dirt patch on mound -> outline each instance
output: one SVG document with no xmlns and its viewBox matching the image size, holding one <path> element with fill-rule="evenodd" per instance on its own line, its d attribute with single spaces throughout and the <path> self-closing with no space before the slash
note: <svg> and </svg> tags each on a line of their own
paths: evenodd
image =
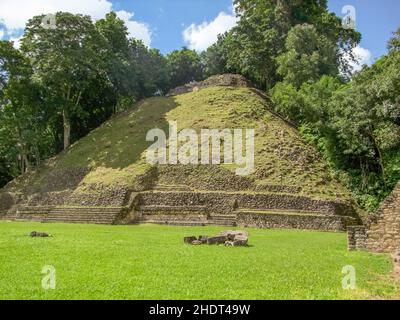
<svg viewBox="0 0 400 320">
<path fill-rule="evenodd" d="M 218 75 L 212 76 L 204 81 L 198 82 L 193 82 L 176 88 L 171 90 L 170 91 L 167 96 L 174 96 L 186 93 L 195 92 L 208 87 L 224 86 L 229 87 L 252 87 L 248 80 L 244 77 L 240 75 L 234 74 L 225 74 L 223 75 Z"/>
</svg>

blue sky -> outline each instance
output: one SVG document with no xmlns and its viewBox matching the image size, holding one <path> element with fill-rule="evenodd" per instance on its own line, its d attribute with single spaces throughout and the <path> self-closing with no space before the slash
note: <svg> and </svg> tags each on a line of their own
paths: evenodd
<svg viewBox="0 0 400 320">
<path fill-rule="evenodd" d="M 230 13 L 232 2 L 231 0 L 150 0 L 144 1 L 136 0 L 121 0 L 115 2 L 116 8 L 135 12 L 135 17 L 137 20 L 147 22 L 153 31 L 152 46 L 159 48 L 165 53 L 188 44 L 183 41 L 182 33 L 184 29 L 183 24 L 187 27 L 193 24 L 199 25 L 205 21 L 210 22 L 214 20 L 220 12 L 224 11 Z M 369 50 L 373 57 L 377 58 L 386 53 L 386 46 L 387 40 L 391 37 L 391 33 L 400 27 L 400 0 L 329 0 L 329 6 L 330 10 L 343 17 L 342 8 L 346 5 L 351 5 L 355 7 L 356 11 L 356 16 L 357 28 L 363 35 L 361 46 Z"/>
<path fill-rule="evenodd" d="M 342 17 L 341 10 L 345 5 L 351 5 L 355 7 L 356 11 L 356 16 L 357 30 L 362 33 L 363 38 L 362 39 L 361 46 L 371 51 L 374 58 L 378 58 L 387 52 L 386 45 L 392 34 L 395 31 L 400 27 L 400 0 L 330 0 L 329 3 L 330 10 Z"/>
<path fill-rule="evenodd" d="M 95 19 L 100 19 L 107 11 L 115 10 L 121 18 L 125 20 L 132 35 L 142 39 L 152 47 L 159 48 L 164 54 L 185 45 L 198 50 L 203 50 L 215 40 L 218 32 L 222 32 L 230 28 L 235 24 L 236 20 L 232 12 L 232 0 L 67 0 L 0 0 L 0 38 L 18 40 L 23 31 L 23 26 L 28 18 L 39 13 L 50 13 L 57 11 L 69 11 L 75 13 L 80 12 L 91 15 Z M 386 53 L 386 44 L 391 35 L 400 25 L 400 0 L 329 0 L 329 8 L 340 16 L 343 6 L 348 5 L 354 6 L 356 10 L 357 29 L 364 35 L 359 51 L 366 63 L 371 61 Z"/>
</svg>

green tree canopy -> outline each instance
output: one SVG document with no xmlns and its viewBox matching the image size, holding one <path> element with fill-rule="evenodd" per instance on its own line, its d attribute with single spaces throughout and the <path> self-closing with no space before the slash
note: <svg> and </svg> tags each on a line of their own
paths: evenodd
<svg viewBox="0 0 400 320">
<path fill-rule="evenodd" d="M 55 15 L 56 28 L 49 28 L 43 25 L 44 16 L 37 16 L 28 21 L 22 41 L 21 49 L 30 59 L 35 71 L 35 80 L 46 89 L 48 95 L 52 97 L 54 105 L 58 112 L 62 114 L 64 131 L 64 150 L 70 146 L 71 116 L 83 116 L 85 111 L 82 107 L 82 95 L 90 86 L 90 82 L 96 79 L 107 77 L 107 70 L 105 60 L 107 56 L 107 41 L 96 28 L 88 16 L 60 12 Z"/>
<path fill-rule="evenodd" d="M 194 81 L 203 80 L 203 71 L 200 56 L 196 51 L 184 48 L 181 50 L 176 50 L 167 55 L 167 60 L 170 77 L 170 83 L 171 87 L 176 87 Z"/>
</svg>

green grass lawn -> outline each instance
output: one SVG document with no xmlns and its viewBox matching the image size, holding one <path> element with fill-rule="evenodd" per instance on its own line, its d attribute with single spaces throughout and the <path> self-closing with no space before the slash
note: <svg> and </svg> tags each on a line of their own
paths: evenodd
<svg viewBox="0 0 400 320">
<path fill-rule="evenodd" d="M 220 227 L 192 228 L 146 225 L 134 226 L 106 226 L 0 222 L 0 299 L 341 299 L 364 298 L 392 298 L 397 296 L 395 283 L 389 277 L 393 266 L 388 255 L 378 255 L 362 252 L 347 252 L 346 247 L 346 235 L 338 233 L 321 233 L 317 232 L 249 229 L 251 246 L 247 248 L 238 248 L 218 246 L 189 246 L 183 244 L 183 237 L 193 235 L 214 235 L 225 228 Z M 356 268 L 357 290 L 342 290 L 342 267 L 352 265 Z M 43 276 L 41 272 L 44 265 L 53 265 L 56 269 L 56 290 L 43 290 L 41 284 Z M 53 238 L 31 238 L 27 235 L 32 231 L 50 232 Z"/>
</svg>

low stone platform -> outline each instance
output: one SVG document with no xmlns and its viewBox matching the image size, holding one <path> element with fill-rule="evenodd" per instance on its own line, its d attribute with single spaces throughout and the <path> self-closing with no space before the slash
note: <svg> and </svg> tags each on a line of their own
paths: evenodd
<svg viewBox="0 0 400 320">
<path fill-rule="evenodd" d="M 345 231 L 348 226 L 358 224 L 358 219 L 352 207 L 344 202 L 323 200 L 317 200 L 297 195 L 270 193 L 238 193 L 216 192 L 156 191 L 139 193 L 137 199 L 138 204 L 137 209 L 138 214 L 136 218 L 138 222 L 165 224 L 186 225 L 189 221 L 199 225 L 242 226 L 260 228 L 278 228 L 332 231 Z"/>
<path fill-rule="evenodd" d="M 331 231 L 345 231 L 350 226 L 359 224 L 356 214 L 352 207 L 347 203 L 340 201 L 314 199 L 294 194 L 262 193 L 214 192 L 200 191 L 154 190 L 124 195 L 125 201 L 122 206 L 113 207 L 65 206 L 33 206 L 21 205 L 15 206 L 1 217 L 11 220 L 25 221 L 83 223 L 106 224 L 124 224 L 147 223 L 187 226 L 205 226 L 209 225 L 254 227 L 255 228 L 277 228 Z"/>
</svg>

